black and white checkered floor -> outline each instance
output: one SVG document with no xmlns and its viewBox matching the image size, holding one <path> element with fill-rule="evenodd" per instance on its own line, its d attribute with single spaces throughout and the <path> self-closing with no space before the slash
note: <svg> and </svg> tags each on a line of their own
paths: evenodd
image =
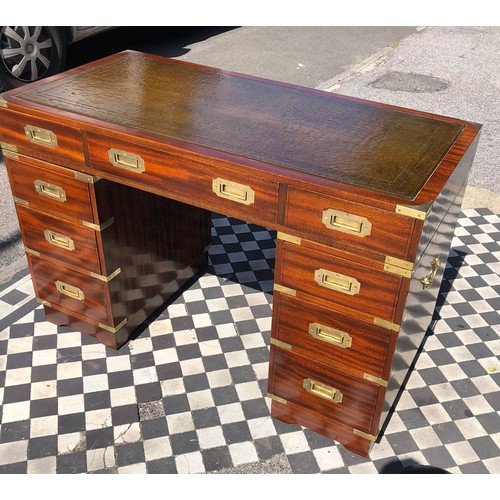
<svg viewBox="0 0 500 500">
<path fill-rule="evenodd" d="M 0 473 L 203 473 L 240 470 L 259 465 L 258 472 L 266 472 L 266 465 L 281 456 L 286 465 L 279 472 L 306 473 L 397 473 L 405 463 L 430 464 L 456 474 L 500 474 L 500 217 L 485 209 L 462 211 L 449 257 L 433 326 L 406 388 L 380 442 L 374 446 L 370 460 L 355 456 L 339 445 L 308 430 L 271 419 L 266 394 L 275 246 L 273 231 L 215 215 L 210 269 L 156 318 L 141 335 L 117 352 L 80 333 L 45 322 L 42 308 L 34 299 L 32 285 L 27 270 L 0 287 Z"/>
</svg>

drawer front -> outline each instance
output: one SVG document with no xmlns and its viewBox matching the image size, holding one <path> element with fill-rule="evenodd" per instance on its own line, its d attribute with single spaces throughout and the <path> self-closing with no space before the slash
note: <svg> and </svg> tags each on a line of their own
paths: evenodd
<svg viewBox="0 0 500 500">
<path fill-rule="evenodd" d="M 370 434 L 377 434 L 374 424 L 380 393 L 380 387 L 324 365 L 311 361 L 304 357 L 271 346 L 270 360 L 271 368 L 269 388 L 268 392 L 274 395 L 318 413 L 328 419 L 332 419 L 351 427 Z"/>
<path fill-rule="evenodd" d="M 41 299 L 61 308 L 69 313 L 74 312 L 96 321 L 106 324 L 112 324 L 112 317 L 108 312 L 109 295 L 108 284 L 95 278 L 87 277 L 62 266 L 28 254 L 29 262 L 36 296 Z"/>
<path fill-rule="evenodd" d="M 81 135 L 79 130 L 63 125 L 11 111 L 2 112 L 2 125 L 5 142 L 16 146 L 19 153 L 28 155 L 48 161 L 66 163 L 71 166 L 84 163 L 84 159 Z"/>
<path fill-rule="evenodd" d="M 366 322 L 359 319 L 316 304 L 280 293 L 275 291 L 273 302 L 273 330 L 272 337 L 291 346 L 292 351 L 307 356 L 320 362 L 353 372 L 362 377 L 366 375 L 388 380 L 390 374 L 391 356 L 396 341 L 397 333 Z"/>
<path fill-rule="evenodd" d="M 9 158 L 5 158 L 6 165 L 9 173 L 13 196 L 37 208 L 54 212 L 64 217 L 69 217 L 89 222 L 94 222 L 89 191 L 89 184 L 75 178 L 73 171 L 44 162 L 35 161 L 35 163 Z"/>
<path fill-rule="evenodd" d="M 277 245 L 277 272 L 275 276 L 275 283 L 307 294 L 311 297 L 333 302 L 341 305 L 387 321 L 399 324 L 399 296 L 403 278 L 399 276 L 359 264 L 354 259 L 350 260 L 339 257 L 333 253 L 322 252 L 290 243 L 278 240 Z"/>
<path fill-rule="evenodd" d="M 96 238 L 99 237 L 94 230 L 65 220 L 56 218 L 42 212 L 19 205 L 17 205 L 17 212 L 24 242 L 27 248 L 38 252 L 44 256 L 50 257 L 58 260 L 65 264 L 98 274 L 105 274 L 101 269 Z"/>
<path fill-rule="evenodd" d="M 94 168 L 107 174 L 106 177 L 115 176 L 116 180 L 127 178 L 137 187 L 146 187 L 155 192 L 184 202 L 245 220 L 251 220 L 256 223 L 273 225 L 276 221 L 278 201 L 278 183 L 258 177 L 251 176 L 217 165 L 208 165 L 181 158 L 175 155 L 112 139 L 89 135 L 90 162 Z"/>
<path fill-rule="evenodd" d="M 290 229 L 293 234 L 304 233 L 307 238 L 325 245 L 334 246 L 339 240 L 363 248 L 405 260 L 411 251 L 411 241 L 415 219 L 384 211 L 356 203 L 293 187 L 289 187 L 287 193 L 287 206 L 285 216 L 285 223 Z"/>
</svg>

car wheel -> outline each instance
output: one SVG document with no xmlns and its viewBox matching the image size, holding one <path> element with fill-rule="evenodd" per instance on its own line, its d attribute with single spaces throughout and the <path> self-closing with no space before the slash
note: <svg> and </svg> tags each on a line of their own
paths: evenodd
<svg viewBox="0 0 500 500">
<path fill-rule="evenodd" d="M 4 90 L 16 87 L 58 73 L 64 68 L 66 53 L 66 45 L 63 32 L 54 27 L 3 26 L 0 32 L 0 85 Z"/>
</svg>

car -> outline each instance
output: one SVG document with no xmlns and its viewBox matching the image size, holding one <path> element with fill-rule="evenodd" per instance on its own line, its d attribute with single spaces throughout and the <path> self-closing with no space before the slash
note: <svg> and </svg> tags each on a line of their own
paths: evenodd
<svg viewBox="0 0 500 500">
<path fill-rule="evenodd" d="M 20 86 L 60 72 L 64 69 L 67 51 L 69 45 L 81 40 L 113 28 L 109 26 L 80 26 L 60 27 L 38 26 L 2 26 L 0 30 L 0 90 L 6 90 Z"/>
</svg>

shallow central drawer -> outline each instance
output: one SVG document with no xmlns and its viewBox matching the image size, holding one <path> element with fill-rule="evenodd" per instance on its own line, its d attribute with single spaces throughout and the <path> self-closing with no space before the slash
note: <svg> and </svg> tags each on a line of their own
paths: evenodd
<svg viewBox="0 0 500 500">
<path fill-rule="evenodd" d="M 92 166 L 106 177 L 111 178 L 109 174 L 118 180 L 128 179 L 134 186 L 153 190 L 157 193 L 168 197 L 230 216 L 270 226 L 276 224 L 278 200 L 278 183 L 242 170 L 235 170 L 227 168 L 217 161 L 207 159 L 207 163 L 191 160 L 180 156 L 112 138 L 88 134 L 90 161 Z"/>
</svg>

